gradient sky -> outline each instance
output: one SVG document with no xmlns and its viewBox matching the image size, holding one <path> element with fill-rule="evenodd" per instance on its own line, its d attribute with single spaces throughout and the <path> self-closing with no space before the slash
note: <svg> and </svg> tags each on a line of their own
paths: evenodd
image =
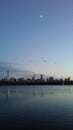
<svg viewBox="0 0 73 130">
<path fill-rule="evenodd" d="M 32 71 L 36 73 L 42 73 L 58 77 L 58 76 L 62 76 L 65 77 L 69 76 L 73 79 L 73 28 L 73 0 L 0 0 L 0 61 L 3 62 L 8 62 L 20 64 L 21 68 L 25 69 Z"/>
</svg>

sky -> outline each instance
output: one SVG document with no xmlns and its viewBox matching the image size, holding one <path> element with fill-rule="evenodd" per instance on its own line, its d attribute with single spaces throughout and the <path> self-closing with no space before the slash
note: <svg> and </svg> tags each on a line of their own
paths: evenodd
<svg viewBox="0 0 73 130">
<path fill-rule="evenodd" d="M 8 63 L 7 62 L 11 63 L 20 64 L 20 67 L 24 69 L 25 70 L 29 70 L 36 73 L 47 74 L 51 76 L 62 77 L 66 77 L 70 76 L 72 80 L 73 78 L 73 28 L 73 0 L 0 0 L 0 62 Z"/>
</svg>

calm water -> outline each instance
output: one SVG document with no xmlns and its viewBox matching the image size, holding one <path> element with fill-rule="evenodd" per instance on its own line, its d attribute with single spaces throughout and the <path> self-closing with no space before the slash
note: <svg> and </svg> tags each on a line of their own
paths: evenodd
<svg viewBox="0 0 73 130">
<path fill-rule="evenodd" d="M 73 129 L 73 86 L 0 86 L 0 129 L 9 129 L 14 128 L 12 129 L 18 128 L 28 130 L 26 129 L 37 130 L 43 129 L 46 130 L 62 130 L 64 129 L 69 130 Z"/>
</svg>

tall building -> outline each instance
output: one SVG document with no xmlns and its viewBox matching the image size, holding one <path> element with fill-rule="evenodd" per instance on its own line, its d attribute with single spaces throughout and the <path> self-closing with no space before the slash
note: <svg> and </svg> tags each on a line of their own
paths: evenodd
<svg viewBox="0 0 73 130">
<path fill-rule="evenodd" d="M 70 81 L 70 77 L 68 77 L 68 81 Z"/>
<path fill-rule="evenodd" d="M 43 75 L 41 73 L 40 78 L 40 80 L 43 81 Z"/>
</svg>

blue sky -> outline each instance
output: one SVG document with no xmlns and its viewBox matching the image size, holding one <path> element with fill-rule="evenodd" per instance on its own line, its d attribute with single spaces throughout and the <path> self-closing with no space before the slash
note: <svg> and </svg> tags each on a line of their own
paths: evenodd
<svg viewBox="0 0 73 130">
<path fill-rule="evenodd" d="M 8 62 L 20 64 L 20 67 L 24 69 L 24 70 L 28 70 L 32 71 L 36 73 L 42 73 L 55 76 L 57 77 L 60 76 L 66 77 L 69 76 L 73 79 L 73 59 L 72 61 L 73 53 L 73 0 L 0 0 L 0 62 Z"/>
</svg>

